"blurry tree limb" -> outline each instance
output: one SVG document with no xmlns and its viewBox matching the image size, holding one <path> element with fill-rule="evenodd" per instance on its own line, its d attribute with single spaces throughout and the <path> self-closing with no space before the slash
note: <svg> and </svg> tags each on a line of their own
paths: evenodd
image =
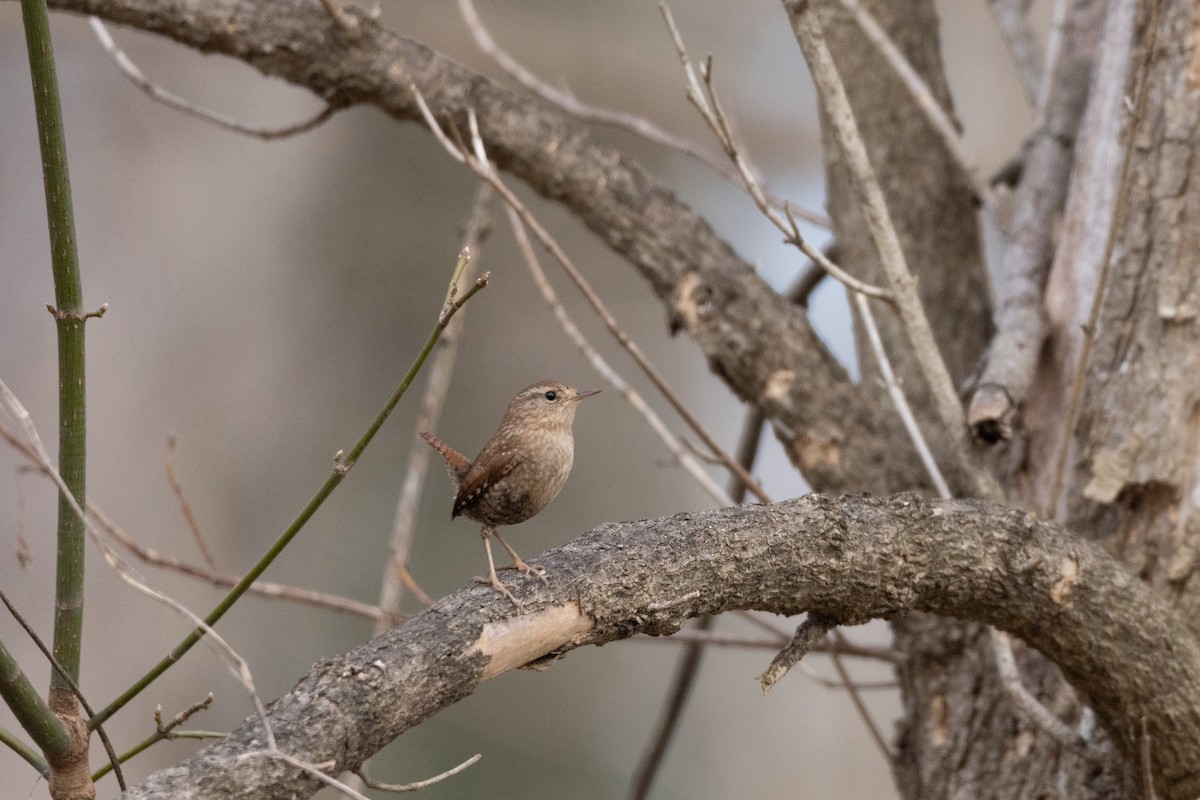
<svg viewBox="0 0 1200 800">
<path fill-rule="evenodd" d="M 853 624 L 918 610 L 991 624 L 1025 640 L 1055 662 L 1112 733 L 1129 764 L 1140 758 L 1142 719 L 1154 747 L 1150 755 L 1154 783 L 1161 797 L 1192 800 L 1200 788 L 1200 719 L 1190 711 L 1200 706 L 1200 646 L 1176 613 L 1148 587 L 1102 551 L 1024 513 L 975 501 L 940 501 L 904 494 L 886 498 L 809 496 L 784 503 L 684 514 L 657 520 L 604 525 L 539 558 L 555 579 L 549 589 L 532 580 L 515 587 L 529 613 L 517 615 L 511 605 L 484 587 L 470 587 L 443 599 L 423 614 L 342 656 L 320 663 L 271 709 L 270 720 L 285 752 L 312 763 L 336 762 L 336 770 L 352 769 L 398 735 L 472 693 L 482 682 L 535 660 L 544 664 L 582 645 L 597 645 L 642 633 L 670 635 L 692 616 L 742 608 L 789 614 L 813 611 Z M 240 758 L 262 732 L 253 718 L 221 742 L 150 778 L 127 798 L 308 795 L 318 788 L 315 780 L 275 760 Z M 718 576 L 710 567 L 714 562 L 733 566 Z"/>
<path fill-rule="evenodd" d="M 1022 404 L 1031 382 L 1048 328 L 1043 297 L 1074 162 L 1076 136 L 1088 98 L 1093 65 L 1101 38 L 1108 2 L 1091 0 L 1077 4 L 1064 35 L 1062 52 L 1054 69 L 1046 107 L 1039 127 L 1028 145 L 1021 181 L 1014 196 L 1015 214 L 1011 239 L 1004 259 L 996 318 L 997 330 L 968 412 L 968 422 L 977 439 L 990 443 L 1011 438 L 1013 415 Z"/>
<path fill-rule="evenodd" d="M 326 106 L 308 119 L 283 127 L 252 126 L 220 113 L 196 105 L 168 91 L 146 77 L 128 55 L 117 46 L 111 35 L 101 21 L 93 17 L 88 20 L 93 33 L 123 75 L 150 98 L 179 111 L 231 131 L 266 140 L 284 138 L 310 131 L 327 121 L 338 110 L 332 106 Z"/>
<path fill-rule="evenodd" d="M 493 162 L 566 208 L 639 271 L 664 305 L 673 330 L 687 330 L 713 369 L 741 399 L 762 406 L 790 457 L 814 486 L 833 492 L 860 486 L 907 487 L 912 470 L 879 437 L 854 435 L 853 431 L 878 430 L 889 411 L 882 399 L 857 388 L 820 341 L 803 312 L 777 293 L 696 213 L 630 159 L 594 139 L 584 126 L 386 29 L 352 6 L 343 10 L 357 19 L 353 37 L 343 35 L 320 5 L 302 0 L 219 0 L 199 5 L 181 0 L 53 0 L 53 8 L 87 14 L 162 35 L 206 53 L 222 53 L 242 60 L 265 73 L 308 88 L 332 106 L 372 104 L 399 120 L 420 121 L 421 114 L 409 85 L 418 89 L 443 127 L 465 131 L 467 109 L 476 110 L 484 143 Z"/>
<path fill-rule="evenodd" d="M 1043 55 L 1029 17 L 1029 0 L 988 0 L 987 4 L 995 19 L 998 27 L 1014 61 L 1022 88 L 1031 105 L 1038 103 L 1043 71 Z"/>
<path fill-rule="evenodd" d="M 742 176 L 718 155 L 689 140 L 666 131 L 647 118 L 626 112 L 594 106 L 581 101 L 571 93 L 546 83 L 517 61 L 497 44 L 479 17 L 472 0 L 458 0 L 459 10 L 477 46 L 507 75 L 527 90 L 582 121 L 611 126 L 626 130 L 656 144 L 676 151 L 693 159 L 732 185 L 743 189 Z M 795 214 L 811 224 L 829 228 L 829 219 L 808 209 L 797 208 Z M 782 209 L 786 201 L 764 189 L 765 196 L 774 208 Z"/>
</svg>

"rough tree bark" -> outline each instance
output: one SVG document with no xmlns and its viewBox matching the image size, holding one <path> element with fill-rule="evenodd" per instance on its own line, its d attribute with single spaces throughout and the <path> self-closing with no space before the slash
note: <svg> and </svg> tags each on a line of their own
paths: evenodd
<svg viewBox="0 0 1200 800">
<path fill-rule="evenodd" d="M 1200 181 L 1193 180 L 1200 68 L 1195 6 L 1187 0 L 1138 2 L 1128 70 L 1081 72 L 1092 107 L 1104 96 L 1139 98 L 1119 141 L 1131 141 L 1129 169 L 1085 170 L 1081 142 L 1102 136 L 1094 115 L 1078 134 L 1053 131 L 1074 156 L 1063 238 L 1111 242 L 1112 258 L 1055 259 L 1032 315 L 1049 325 L 1027 396 L 1019 399 L 1015 437 L 996 460 L 1012 506 L 1060 518 L 1069 534 L 1017 511 L 916 499 L 809 501 L 604 527 L 542 559 L 554 571 L 598 570 L 571 595 L 545 591 L 531 620 L 503 621 L 512 613 L 473 591 L 447 598 L 420 618 L 319 669 L 273 708 L 284 747 L 315 762 L 352 767 L 406 727 L 470 692 L 484 677 L 544 654 L 637 632 L 670 633 L 688 616 L 738 608 L 825 612 L 847 623 L 920 611 L 897 620 L 897 645 L 910 656 L 900 672 L 906 700 L 897 783 L 906 797 L 1125 797 L 1137 773 L 1145 719 L 1153 778 L 1160 796 L 1189 799 L 1200 793 L 1200 688 L 1197 676 L 1197 469 L 1200 435 L 1197 244 Z M 420 120 L 412 89 L 420 91 L 441 123 L 464 129 L 467 109 L 476 110 L 488 149 L 498 165 L 573 212 L 645 278 L 674 327 L 693 338 L 716 374 L 742 398 L 763 408 L 796 465 L 817 490 L 889 493 L 924 484 L 919 467 L 881 392 L 852 383 L 820 344 L 803 313 L 772 291 L 700 217 L 621 153 L 598 144 L 583 127 L 362 17 L 352 33 L 339 30 L 318 3 L 303 0 L 54 0 L 51 5 L 156 32 L 204 52 L 225 53 L 313 91 L 334 105 L 371 103 L 400 120 Z M 969 191 L 914 106 L 832 0 L 822 0 L 826 31 L 951 372 L 959 380 L 971 372 L 993 333 L 975 211 Z M 1102 724 L 1085 757 L 1062 749 L 1015 714 L 994 676 L 980 623 L 1011 631 L 1036 649 L 1020 653 L 1026 684 L 1051 710 L 1073 725 L 1094 712 Z M 132 792 L 138 797 L 219 768 L 223 795 L 311 792 L 313 784 L 279 761 L 226 758 L 259 746 L 252 725 Z M 868 4 L 944 104 L 950 105 L 931 1 L 874 0 Z M 852 272 L 868 275 L 875 261 L 830 146 L 827 163 L 838 244 Z M 1091 36 L 1124 5 L 1077 0 L 1067 6 L 1069 29 Z M 331 713 L 366 699 L 368 716 L 351 724 Z M 921 406 L 920 380 L 900 352 L 899 371 Z M 951 463 L 929 414 L 918 408 L 941 462 Z M 1098 317 L 1089 320 L 1096 287 L 1104 289 Z M 323 727 L 291 728 L 290 714 Z M 1072 390 L 1083 357 L 1084 392 Z M 1117 196 L 1111 214 L 1090 214 Z"/>
<path fill-rule="evenodd" d="M 888 498 L 810 496 L 769 506 L 746 506 L 641 522 L 604 525 L 538 558 L 556 580 L 551 588 L 529 580 L 518 589 L 527 613 L 516 615 L 509 601 L 484 587 L 463 590 L 440 601 L 420 616 L 339 658 L 322 663 L 270 708 L 269 721 L 282 750 L 333 771 L 352 769 L 400 733 L 473 692 L 480 683 L 530 661 L 553 660 L 580 646 L 601 644 L 640 633 L 669 636 L 690 617 L 738 609 L 765 610 L 787 615 L 813 610 L 847 625 L 919 611 L 986 622 L 1020 636 L 1053 659 L 1113 731 L 1127 730 L 1143 717 L 1152 723 L 1154 769 L 1164 798 L 1193 798 L 1200 787 L 1200 648 L 1168 605 L 1099 548 L 1021 512 L 972 501 L 938 501 L 906 493 Z M 126 798 L 290 797 L 316 791 L 316 779 L 265 754 L 262 724 L 253 717 L 230 736 L 127 793 Z M 1136 759 L 1139 739 L 1121 736 L 1122 753 Z M 1112 615 L 1113 607 L 1130 609 L 1129 615 Z M 1161 658 L 1166 642 L 1172 657 Z"/>
</svg>

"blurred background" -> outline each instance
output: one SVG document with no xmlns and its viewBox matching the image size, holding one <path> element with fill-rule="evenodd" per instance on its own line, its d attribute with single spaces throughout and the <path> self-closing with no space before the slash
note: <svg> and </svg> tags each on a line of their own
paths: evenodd
<svg viewBox="0 0 1200 800">
<path fill-rule="evenodd" d="M 86 307 L 111 306 L 88 330 L 89 497 L 141 543 L 187 560 L 201 561 L 165 475 L 166 439 L 176 437 L 175 469 L 220 570 L 240 574 L 263 552 L 327 476 L 334 452 L 352 445 L 403 375 L 436 319 L 475 193 L 474 180 L 421 129 L 367 108 L 346 109 L 310 133 L 270 143 L 230 133 L 150 101 L 119 74 L 80 16 L 52 15 L 65 114 Z M 657 717 L 681 645 L 656 639 L 573 652 L 544 673 L 508 673 L 397 741 L 372 762 L 377 779 L 418 781 L 482 752 L 483 760 L 424 797 L 622 798 Z M 479 450 L 515 390 L 544 376 L 607 391 L 583 407 L 576 422 L 576 468 L 559 500 L 508 538 L 527 559 L 602 522 L 659 516 L 711 506 L 637 416 L 570 345 L 536 293 L 501 215 L 478 263 L 493 283 L 467 307 L 465 337 L 438 434 L 470 456 Z M 756 680 L 773 653 L 712 647 L 654 797 L 893 798 L 890 773 L 845 694 L 792 674 L 764 698 Z M 590 102 L 645 115 L 668 129 L 717 149 L 685 97 L 680 71 L 655 2 L 564 3 L 541 0 L 478 0 L 478 12 L 500 44 L 540 76 Z M 0 376 L 27 407 L 52 453 L 56 451 L 56 339 L 45 305 L 53 300 L 40 165 L 19 5 L 0 2 Z M 822 170 L 813 92 L 779 2 L 750 0 L 737 4 L 680 1 L 673 10 L 693 56 L 713 53 L 722 99 L 772 190 L 822 211 Z M 402 404 L 346 481 L 265 577 L 376 603 L 406 456 L 413 445 L 418 391 Z M 743 411 L 687 339 L 668 337 L 663 309 L 637 274 L 564 213 L 523 193 L 631 333 L 724 446 L 735 447 Z M 985 2 L 939 2 L 948 74 L 969 150 L 986 175 L 1015 153 L 1033 122 Z M 82 689 L 96 707 L 104 705 L 191 629 L 182 618 L 125 587 L 90 545 Z M 254 125 L 289 125 L 321 109 L 316 98 L 225 58 L 207 57 L 136 31 L 113 29 L 114 37 L 149 77 L 176 94 Z M 350 649 L 371 636 L 371 621 L 249 596 L 219 626 L 248 662 L 265 700 L 285 692 L 315 661 Z M 47 639 L 52 617 L 56 492 L 4 444 L 0 448 L 0 584 Z M 700 211 L 775 286 L 786 288 L 805 265 L 744 197 L 687 159 L 618 132 L 599 130 Z M 228 731 L 253 709 L 211 650 L 201 646 L 107 725 L 119 752 L 151 732 L 156 704 L 169 716 L 213 691 L 217 702 L 188 727 Z M 434 597 L 455 591 L 485 568 L 475 524 L 448 518 L 452 490 L 438 462 L 431 469 L 410 563 L 415 578 Z M 454 3 L 382 0 L 384 24 L 484 72 L 497 72 L 474 46 Z M 603 354 L 683 431 L 549 259 L 543 261 L 569 309 Z M 812 298 L 813 320 L 836 354 L 855 370 L 844 296 L 827 280 Z M 767 431 L 757 473 L 778 499 L 807 490 Z M 221 595 L 199 582 L 145 565 L 150 582 L 203 614 Z M 0 615 L 0 636 L 41 688 L 50 670 L 8 615 Z M 0 782 L 10 797 L 47 796 L 24 761 L 0 749 Z M 160 744 L 125 768 L 133 782 L 197 749 L 186 741 Z M 894 690 L 865 695 L 885 736 L 891 737 L 899 704 Z M 887 627 L 879 623 L 846 632 L 854 641 L 888 643 Z M 886 680 L 887 669 L 854 662 L 855 676 Z M 722 618 L 720 632 L 754 632 L 745 622 Z M 805 662 L 833 677 L 826 656 Z M 0 726 L 19 731 L 10 713 L 0 709 Z M 111 776 L 100 785 L 101 796 L 118 792 Z"/>
</svg>

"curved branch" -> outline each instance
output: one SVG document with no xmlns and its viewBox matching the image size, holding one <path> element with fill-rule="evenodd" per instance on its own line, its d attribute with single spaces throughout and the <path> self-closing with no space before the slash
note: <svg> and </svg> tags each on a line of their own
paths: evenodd
<svg viewBox="0 0 1200 800">
<path fill-rule="evenodd" d="M 887 498 L 810 496 L 773 505 L 747 506 L 646 521 L 604 525 L 537 559 L 551 575 L 550 588 L 530 579 L 515 587 L 529 613 L 517 615 L 509 602 L 484 586 L 460 590 L 408 622 L 342 656 L 319 664 L 270 710 L 270 721 L 282 751 L 337 771 L 351 769 L 400 734 L 473 692 L 484 681 L 532 661 L 541 667 L 579 645 L 598 645 L 640 633 L 666 635 L 677 631 L 688 617 L 749 608 L 790 615 L 812 610 L 845 625 L 917 610 L 988 623 L 1022 638 L 1053 660 L 1114 736 L 1130 764 L 1138 759 L 1144 719 L 1155 786 L 1163 798 L 1194 798 L 1200 787 L 1200 647 L 1169 605 L 1102 551 L 1024 513 L 975 501 L 939 501 L 906 494 Z M 311 795 L 316 781 L 281 761 L 255 757 L 261 747 L 260 724 L 252 719 L 224 740 L 177 766 L 153 775 L 126 798 Z"/>
<path fill-rule="evenodd" d="M 643 275 L 665 307 L 673 330 L 686 330 L 702 350 L 713 370 L 744 400 L 763 407 L 791 457 L 813 486 L 834 492 L 866 485 L 907 487 L 912 465 L 899 464 L 885 441 L 855 432 L 880 429 L 887 411 L 876 393 L 859 390 L 821 343 L 802 310 L 774 291 L 699 215 L 627 157 L 595 140 L 584 126 L 385 28 L 352 6 L 345 10 L 358 21 L 351 32 L 338 28 L 319 4 L 303 0 L 209 0 L 50 0 L 54 8 L 87 14 L 159 34 L 203 52 L 224 54 L 246 62 L 267 74 L 310 89 L 333 108 L 367 103 L 400 120 L 423 122 L 411 87 L 423 94 L 439 124 L 465 132 L 467 110 L 475 110 L 486 149 L 497 166 L 524 180 L 538 193 L 563 205 Z"/>
</svg>

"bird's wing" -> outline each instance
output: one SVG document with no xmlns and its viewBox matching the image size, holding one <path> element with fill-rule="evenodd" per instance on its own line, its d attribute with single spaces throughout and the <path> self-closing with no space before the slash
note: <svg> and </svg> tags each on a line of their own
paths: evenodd
<svg viewBox="0 0 1200 800">
<path fill-rule="evenodd" d="M 516 449 L 506 449 L 481 453 L 471 465 L 462 480 L 452 511 L 452 518 L 457 516 L 486 489 L 512 472 L 521 462 L 522 458 Z"/>
</svg>

